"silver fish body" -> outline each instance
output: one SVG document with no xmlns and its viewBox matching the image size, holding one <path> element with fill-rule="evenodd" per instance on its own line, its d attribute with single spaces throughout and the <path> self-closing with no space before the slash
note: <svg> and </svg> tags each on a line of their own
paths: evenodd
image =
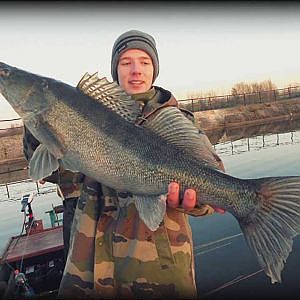
<svg viewBox="0 0 300 300">
<path fill-rule="evenodd" d="M 219 171 L 214 151 L 206 136 L 199 133 L 192 123 L 175 107 L 169 107 L 162 109 L 145 121 L 142 126 L 136 125 L 135 120 L 140 117 L 140 111 L 136 103 L 118 87 L 116 83 L 110 83 L 105 78 L 99 79 L 96 73 L 91 76 L 87 74 L 83 77 L 76 88 L 55 80 L 37 75 L 0 63 L 0 91 L 16 111 L 23 119 L 24 123 L 41 143 L 34 153 L 30 163 L 30 174 L 33 179 L 41 179 L 51 174 L 61 164 L 68 169 L 81 172 L 114 189 L 132 193 L 141 218 L 151 230 L 156 230 L 164 215 L 166 204 L 165 199 L 168 184 L 172 181 L 178 181 L 182 189 L 194 188 L 201 197 L 201 203 L 211 204 L 225 209 L 236 217 L 250 247 L 256 255 L 260 264 L 271 278 L 272 282 L 280 282 L 283 266 L 292 248 L 293 239 L 300 231 L 300 177 L 296 176 L 249 179 L 236 178 Z"/>
</svg>

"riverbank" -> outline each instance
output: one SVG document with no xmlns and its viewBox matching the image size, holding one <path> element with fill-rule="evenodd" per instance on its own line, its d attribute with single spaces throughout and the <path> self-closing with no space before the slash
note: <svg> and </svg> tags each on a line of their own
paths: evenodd
<svg viewBox="0 0 300 300">
<path fill-rule="evenodd" d="M 27 162 L 24 157 L 19 157 L 12 159 L 8 159 L 0 161 L 0 184 L 4 184 L 10 182 L 14 182 L 28 179 L 28 175 Z"/>
<path fill-rule="evenodd" d="M 23 158 L 23 144 L 22 140 L 23 136 L 23 127 L 12 127 L 14 128 L 9 128 L 1 129 L 0 132 L 0 163 L 5 163 L 6 161 L 10 162 L 13 160 L 18 160 L 19 158 Z M 1 169 L 0 172 L 1 174 Z"/>
<path fill-rule="evenodd" d="M 273 123 L 274 122 L 290 120 L 295 120 L 300 118 L 300 98 L 295 98 L 293 99 L 268 103 L 244 105 L 223 109 L 209 110 L 196 112 L 194 113 L 198 126 L 206 132 L 209 132 L 226 128 L 233 128 L 257 125 Z"/>
</svg>

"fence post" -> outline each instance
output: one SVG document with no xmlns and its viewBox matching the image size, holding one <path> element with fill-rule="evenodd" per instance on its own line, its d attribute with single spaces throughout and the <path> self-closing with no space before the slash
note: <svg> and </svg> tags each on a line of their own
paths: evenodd
<svg viewBox="0 0 300 300">
<path fill-rule="evenodd" d="M 274 92 L 274 101 L 276 102 L 277 101 L 276 96 L 276 90 L 272 91 Z"/>
<path fill-rule="evenodd" d="M 262 103 L 261 93 L 262 92 L 258 91 L 259 99 L 259 103 Z"/>
<path fill-rule="evenodd" d="M 36 182 L 36 186 L 38 194 L 40 194 L 39 187 L 38 186 L 38 182 Z"/>
<path fill-rule="evenodd" d="M 195 112 L 194 107 L 194 99 L 192 99 L 192 112 Z"/>
<path fill-rule="evenodd" d="M 8 198 L 10 198 L 9 191 L 7 183 L 5 183 L 6 188 L 7 192 Z"/>
</svg>

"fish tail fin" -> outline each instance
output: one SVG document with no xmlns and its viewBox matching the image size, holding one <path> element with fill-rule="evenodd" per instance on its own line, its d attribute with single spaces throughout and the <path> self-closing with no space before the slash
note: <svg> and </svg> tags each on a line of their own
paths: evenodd
<svg viewBox="0 0 300 300">
<path fill-rule="evenodd" d="M 290 176 L 288 177 L 272 177 L 251 180 L 257 187 L 257 205 L 254 211 L 244 218 L 239 219 L 241 228 L 250 247 L 254 252 L 258 258 L 259 264 L 264 268 L 265 272 L 271 279 L 271 283 L 281 282 L 281 272 L 288 256 L 292 249 L 293 239 L 296 235 L 300 233 L 300 176 Z"/>
</svg>

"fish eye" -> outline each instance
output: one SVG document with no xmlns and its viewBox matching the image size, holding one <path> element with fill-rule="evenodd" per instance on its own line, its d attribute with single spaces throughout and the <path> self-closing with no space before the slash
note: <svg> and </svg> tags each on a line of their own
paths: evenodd
<svg viewBox="0 0 300 300">
<path fill-rule="evenodd" d="M 0 76 L 4 77 L 8 77 L 10 74 L 10 70 L 7 68 L 2 68 L 4 69 L 0 69 Z"/>
</svg>

